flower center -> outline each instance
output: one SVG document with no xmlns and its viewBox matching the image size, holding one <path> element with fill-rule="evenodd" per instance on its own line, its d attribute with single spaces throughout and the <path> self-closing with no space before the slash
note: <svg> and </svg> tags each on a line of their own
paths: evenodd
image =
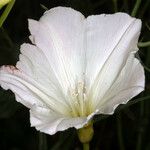
<svg viewBox="0 0 150 150">
<path fill-rule="evenodd" d="M 80 116 L 84 117 L 89 115 L 92 111 L 92 105 L 90 103 L 90 99 L 88 98 L 86 89 L 85 82 L 81 81 L 79 82 L 77 82 L 77 83 L 74 88 L 73 87 L 70 91 L 69 89 L 69 95 L 71 110 L 72 110 L 71 113 L 73 117 L 82 117 Z"/>
</svg>

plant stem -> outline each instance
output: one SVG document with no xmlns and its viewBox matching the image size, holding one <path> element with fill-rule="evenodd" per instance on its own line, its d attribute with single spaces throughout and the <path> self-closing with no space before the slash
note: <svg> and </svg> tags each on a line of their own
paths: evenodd
<svg viewBox="0 0 150 150">
<path fill-rule="evenodd" d="M 150 74 L 150 68 L 149 68 L 143 64 L 142 64 L 145 70 L 149 72 Z"/>
<path fill-rule="evenodd" d="M 141 0 L 137 0 L 132 11 L 131 16 L 135 17 L 137 13 L 141 3 Z"/>
<path fill-rule="evenodd" d="M 15 0 L 13 0 L 9 3 L 8 4 L 6 7 L 6 8 L 0 18 L 0 29 L 8 16 L 13 6 L 14 6 Z"/>
<path fill-rule="evenodd" d="M 114 11 L 117 12 L 118 10 L 117 0 L 113 0 L 114 7 Z"/>
<path fill-rule="evenodd" d="M 150 1 L 148 0 L 145 2 L 143 3 L 145 3 L 142 9 L 140 14 L 140 18 L 143 18 L 143 16 L 145 13 L 145 12 L 147 9 L 150 3 Z"/>
<path fill-rule="evenodd" d="M 83 150 L 90 150 L 90 148 L 89 143 L 83 143 Z"/>
<path fill-rule="evenodd" d="M 48 9 L 45 5 L 41 4 L 40 5 L 46 12 Z"/>
<path fill-rule="evenodd" d="M 93 125 L 93 121 L 90 121 L 89 123 L 82 128 L 77 131 L 78 135 L 78 137 L 80 141 L 83 145 L 83 150 L 89 150 L 90 147 L 89 144 L 93 137 L 94 133 Z"/>
<path fill-rule="evenodd" d="M 149 31 L 150 31 L 150 25 L 149 27 L 148 23 L 146 23 L 146 26 Z"/>
<path fill-rule="evenodd" d="M 146 42 L 139 42 L 138 45 L 140 47 L 146 47 L 150 46 L 150 41 Z"/>
</svg>

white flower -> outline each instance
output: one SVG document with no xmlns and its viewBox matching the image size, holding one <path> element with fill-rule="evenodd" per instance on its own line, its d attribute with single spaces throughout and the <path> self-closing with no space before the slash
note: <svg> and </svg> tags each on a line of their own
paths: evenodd
<svg viewBox="0 0 150 150">
<path fill-rule="evenodd" d="M 117 13 L 110 15 L 103 14 L 92 16 L 85 18 L 81 13 L 70 8 L 58 7 L 49 10 L 43 15 L 39 21 L 29 20 L 29 27 L 31 34 L 30 38 L 33 44 L 23 44 L 21 47 L 21 51 L 20 58 L 15 67 L 11 66 L 3 66 L 0 70 L 0 84 L 3 88 L 12 90 L 15 94 L 17 102 L 20 102 L 30 109 L 30 117 L 31 125 L 36 127 L 36 129 L 49 134 L 53 134 L 66 129 L 70 127 L 81 128 L 96 114 L 112 114 L 117 106 L 120 104 L 125 104 L 129 100 L 144 90 L 144 72 L 139 60 L 135 58 L 135 54 L 138 50 L 137 45 L 141 27 L 141 20 L 133 18 L 124 13 Z"/>
</svg>

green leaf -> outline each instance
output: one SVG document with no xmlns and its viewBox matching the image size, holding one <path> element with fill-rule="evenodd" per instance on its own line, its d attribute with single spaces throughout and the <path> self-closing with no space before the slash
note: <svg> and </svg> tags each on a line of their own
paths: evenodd
<svg viewBox="0 0 150 150">
<path fill-rule="evenodd" d="M 142 0 L 136 0 L 136 2 L 132 11 L 131 16 L 135 17 L 137 13 L 140 6 Z"/>
</svg>

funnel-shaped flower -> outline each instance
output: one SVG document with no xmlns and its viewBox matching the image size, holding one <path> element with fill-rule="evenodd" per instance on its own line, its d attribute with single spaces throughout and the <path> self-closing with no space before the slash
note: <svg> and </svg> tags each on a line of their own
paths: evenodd
<svg viewBox="0 0 150 150">
<path fill-rule="evenodd" d="M 30 117 L 31 125 L 36 127 L 36 129 L 49 134 L 53 134 L 66 129 L 70 127 L 81 128 L 96 114 L 112 114 L 117 106 L 120 104 L 124 104 L 129 100 L 144 90 L 144 72 L 139 60 L 135 58 L 135 54 L 138 50 L 137 45 L 141 27 L 141 20 L 133 18 L 124 13 L 118 13 L 110 15 L 103 14 L 92 16 L 85 18 L 81 13 L 70 8 L 61 7 L 57 7 L 46 12 L 39 21 L 29 20 L 29 27 L 31 34 L 30 38 L 33 44 L 23 44 L 21 47 L 21 52 L 19 61 L 17 63 L 16 67 L 10 66 L 3 66 L 0 70 L 0 84 L 3 88 L 12 90 L 15 94 L 17 102 L 20 102 L 30 109 Z"/>
</svg>

